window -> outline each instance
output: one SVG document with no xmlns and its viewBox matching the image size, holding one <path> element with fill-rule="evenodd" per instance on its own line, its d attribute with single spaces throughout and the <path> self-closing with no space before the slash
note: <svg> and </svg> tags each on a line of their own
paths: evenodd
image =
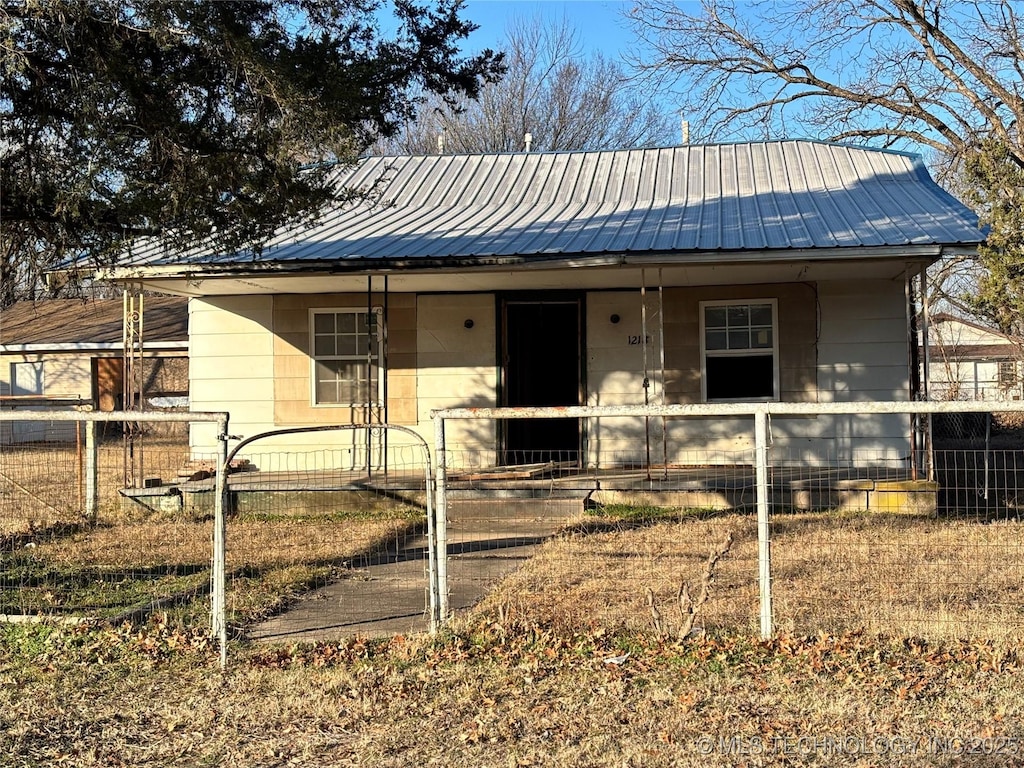
<svg viewBox="0 0 1024 768">
<path fill-rule="evenodd" d="M 381 313 L 379 309 L 366 310 L 339 309 L 335 310 L 311 310 L 313 405 L 372 405 L 381 401 Z"/>
<path fill-rule="evenodd" d="M 1017 366 L 1015 361 L 1011 360 L 998 361 L 998 383 L 1001 389 L 1009 389 L 1017 386 Z"/>
<path fill-rule="evenodd" d="M 778 400 L 777 330 L 776 325 L 777 301 L 772 299 L 740 302 L 702 302 L 700 306 L 701 316 L 701 346 L 703 366 L 702 388 L 705 401 L 758 400 Z"/>
<path fill-rule="evenodd" d="M 44 395 L 44 366 L 42 361 L 36 362 L 17 362 L 11 364 L 11 394 L 23 396 Z"/>
</svg>

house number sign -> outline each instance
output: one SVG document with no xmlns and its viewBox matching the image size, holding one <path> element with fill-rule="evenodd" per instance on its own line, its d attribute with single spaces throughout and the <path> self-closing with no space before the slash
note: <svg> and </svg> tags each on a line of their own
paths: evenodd
<svg viewBox="0 0 1024 768">
<path fill-rule="evenodd" d="M 650 335 L 642 336 L 644 335 L 628 335 L 628 345 L 638 345 L 646 343 L 649 344 L 652 340 Z"/>
</svg>

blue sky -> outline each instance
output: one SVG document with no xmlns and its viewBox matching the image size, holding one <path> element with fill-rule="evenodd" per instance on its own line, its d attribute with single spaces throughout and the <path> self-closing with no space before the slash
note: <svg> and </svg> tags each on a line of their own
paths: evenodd
<svg viewBox="0 0 1024 768">
<path fill-rule="evenodd" d="M 538 15 L 546 19 L 558 20 L 565 18 L 577 32 L 585 53 L 600 50 L 611 57 L 628 49 L 633 40 L 632 33 L 627 29 L 624 14 L 632 6 L 628 0 L 468 0 L 463 16 L 481 27 L 470 36 L 466 48 L 467 52 L 496 46 L 510 20 L 517 17 L 531 19 Z"/>
</svg>

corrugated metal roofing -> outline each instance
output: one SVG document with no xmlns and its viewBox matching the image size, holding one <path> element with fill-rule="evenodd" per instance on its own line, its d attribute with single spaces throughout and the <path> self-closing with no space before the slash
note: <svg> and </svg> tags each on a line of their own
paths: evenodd
<svg viewBox="0 0 1024 768">
<path fill-rule="evenodd" d="M 339 186 L 376 188 L 377 203 L 334 207 L 312 222 L 280 232 L 264 249 L 260 262 L 360 259 L 468 259 L 554 255 L 672 253 L 924 245 L 972 245 L 983 239 L 974 214 L 934 183 L 917 155 L 845 145 L 795 140 L 612 151 L 385 157 L 368 158 L 338 174 Z M 226 264 L 251 261 L 251 255 L 205 255 L 187 260 Z M 182 262 L 142 251 L 136 263 Z"/>
<path fill-rule="evenodd" d="M 34 302 L 24 301 L 0 310 L 0 349 L 9 345 L 82 344 L 118 344 L 122 343 L 123 305 L 121 300 L 54 299 Z M 184 342 L 188 340 L 188 315 L 186 298 L 146 296 L 143 307 L 143 327 L 146 343 L 155 345 L 168 342 Z"/>
</svg>

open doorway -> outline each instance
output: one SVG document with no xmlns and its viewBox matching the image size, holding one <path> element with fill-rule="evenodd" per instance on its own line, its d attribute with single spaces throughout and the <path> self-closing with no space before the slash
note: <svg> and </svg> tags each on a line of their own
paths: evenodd
<svg viewBox="0 0 1024 768">
<path fill-rule="evenodd" d="M 581 332 L 582 298 L 577 295 L 560 295 L 556 297 L 507 297 L 502 301 L 501 344 L 503 375 L 502 404 L 508 406 L 575 406 L 581 403 Z M 503 464 L 526 464 L 554 461 L 579 463 L 581 437 L 579 419 L 524 419 L 506 420 L 503 425 Z"/>
</svg>

